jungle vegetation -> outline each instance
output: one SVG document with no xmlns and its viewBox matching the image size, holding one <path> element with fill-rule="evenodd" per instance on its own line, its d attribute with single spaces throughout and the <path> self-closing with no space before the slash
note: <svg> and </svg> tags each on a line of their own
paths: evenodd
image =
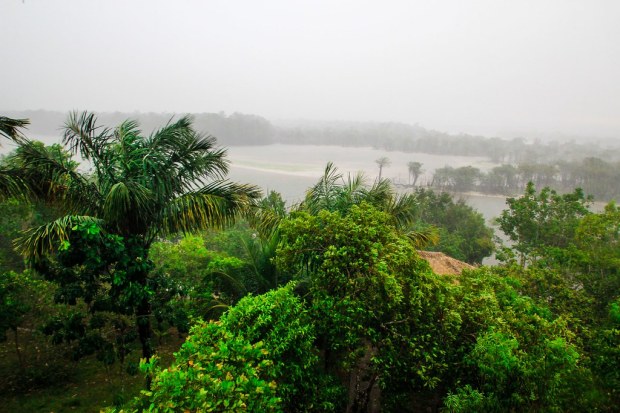
<svg viewBox="0 0 620 413">
<path fill-rule="evenodd" d="M 22 136 L 19 124 L 2 119 L 4 137 L 18 144 L 16 151 L 1 160 L 0 276 L 3 404 L 9 411 L 19 405 L 32 411 L 69 410 L 121 412 L 246 412 L 484 412 L 615 411 L 620 403 L 620 211 L 613 201 L 599 214 L 588 210 L 590 200 L 581 189 L 560 193 L 528 183 L 523 194 L 510 199 L 496 224 L 511 242 L 496 247 L 481 215 L 463 203 L 428 189 L 399 194 L 386 179 L 369 182 L 361 175 L 343 176 L 331 163 L 300 204 L 287 207 L 276 192 L 262 197 L 256 188 L 226 181 L 226 152 L 215 145 L 214 139 L 197 133 L 188 117 L 172 121 L 145 136 L 135 121 L 124 121 L 114 128 L 99 127 L 95 115 L 74 113 L 66 123 L 63 144 L 48 147 Z M 436 275 L 418 253 L 418 249 L 435 249 L 476 264 L 496 248 L 500 265 L 464 271 L 461 275 Z M 88 392 L 93 386 L 101 387 L 100 398 Z"/>
</svg>

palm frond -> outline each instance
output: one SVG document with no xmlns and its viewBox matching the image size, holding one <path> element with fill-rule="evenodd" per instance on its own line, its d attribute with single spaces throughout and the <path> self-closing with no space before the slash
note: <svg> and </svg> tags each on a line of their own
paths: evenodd
<svg viewBox="0 0 620 413">
<path fill-rule="evenodd" d="M 284 201 L 279 193 L 271 191 L 268 195 L 258 202 L 257 207 L 248 209 L 245 217 L 252 228 L 256 229 L 261 240 L 264 241 L 273 237 L 278 231 L 280 222 L 286 217 L 288 213 Z"/>
<path fill-rule="evenodd" d="M 338 184 L 334 190 L 335 195 L 332 209 L 345 214 L 351 207 L 351 206 L 360 204 L 365 198 L 367 190 L 366 187 L 366 180 L 364 175 L 361 171 L 354 175 L 348 174 L 347 180 L 342 179 L 342 182 Z"/>
<path fill-rule="evenodd" d="M 254 204 L 261 194 L 259 189 L 250 185 L 242 185 L 225 181 L 216 181 L 196 191 L 189 192 L 173 200 L 162 210 L 157 224 L 153 226 L 154 230 L 160 228 L 163 234 L 171 234 L 181 232 L 188 233 L 213 227 L 222 227 L 232 223 L 236 215 Z"/>
<path fill-rule="evenodd" d="M 439 233 L 436 227 L 430 226 L 420 230 L 414 230 L 410 231 L 405 234 L 415 248 L 419 250 L 424 249 L 432 245 L 436 245 L 439 241 Z"/>
<path fill-rule="evenodd" d="M 394 191 L 392 186 L 389 180 L 385 179 L 376 179 L 371 188 L 368 189 L 365 195 L 364 200 L 376 207 L 378 207 L 386 204 L 390 199 L 394 197 Z"/>
<path fill-rule="evenodd" d="M 405 228 L 413 224 L 417 219 L 417 213 L 419 206 L 417 198 L 412 194 L 395 194 L 384 202 L 382 210 L 392 216 L 395 223 L 398 228 Z"/>
<path fill-rule="evenodd" d="M 157 171 L 153 176 L 153 186 L 159 188 L 166 193 L 178 195 L 214 180 L 222 180 L 228 172 L 228 162 L 225 157 L 227 151 L 216 147 L 216 139 L 196 132 L 191 126 L 191 118 L 186 116 L 173 123 L 170 123 L 150 136 L 145 142 L 145 148 L 144 163 L 146 172 Z"/>
<path fill-rule="evenodd" d="M 146 141 L 147 147 L 156 152 L 160 152 L 166 148 L 175 148 L 178 140 L 179 133 L 182 133 L 191 130 L 191 118 L 188 116 L 184 116 L 172 124 L 172 119 L 163 127 L 152 133 Z"/>
<path fill-rule="evenodd" d="M 63 143 L 68 146 L 69 150 L 74 154 L 79 154 L 83 159 L 99 158 L 103 156 L 106 147 L 113 136 L 109 128 L 103 128 L 96 125 L 97 119 L 95 114 L 87 112 L 78 113 L 76 110 L 70 113 L 68 121 L 65 124 L 65 131 L 63 139 Z"/>
<path fill-rule="evenodd" d="M 214 270 L 210 272 L 207 276 L 214 278 L 218 278 L 222 281 L 224 281 L 235 289 L 239 293 L 243 294 L 247 293 L 247 289 L 243 282 L 236 277 L 227 273 L 223 271 Z"/>
<path fill-rule="evenodd" d="M 24 199 L 31 197 L 31 191 L 23 180 L 22 170 L 2 165 L 0 168 L 0 199 L 10 198 L 11 197 Z"/>
<path fill-rule="evenodd" d="M 14 246 L 19 253 L 27 257 L 38 258 L 48 251 L 52 251 L 59 247 L 62 242 L 68 240 L 70 232 L 76 225 L 90 222 L 100 224 L 104 222 L 99 219 L 88 216 L 74 216 L 68 215 L 48 223 L 35 228 L 25 231 L 23 235 L 14 240 Z"/>
<path fill-rule="evenodd" d="M 102 212 L 102 217 L 109 225 L 118 227 L 120 232 L 124 232 L 121 228 L 130 228 L 135 229 L 139 232 L 145 232 L 150 216 L 152 216 L 154 206 L 151 191 L 140 184 L 135 182 L 130 181 L 128 182 L 119 182 L 111 186 L 105 197 Z M 141 220 L 137 219 L 140 215 L 145 218 Z"/>
<path fill-rule="evenodd" d="M 2 116 L 0 116 L 0 135 L 19 143 L 25 138 L 21 133 L 20 129 L 26 128 L 26 126 L 31 122 L 27 119 L 14 119 Z"/>
<path fill-rule="evenodd" d="M 22 166 L 22 177 L 25 185 L 33 191 L 34 195 L 44 199 L 56 201 L 61 200 L 65 211 L 70 215 L 93 215 L 97 210 L 99 192 L 95 184 L 88 181 L 85 177 L 75 170 L 75 164 L 69 160 L 59 159 L 41 144 L 29 141 L 21 145 L 14 159 L 16 163 Z"/>
<path fill-rule="evenodd" d="M 312 215 L 323 209 L 332 210 L 341 186 L 336 183 L 342 179 L 342 174 L 339 173 L 336 166 L 332 162 L 328 162 L 323 175 L 315 185 L 307 191 L 305 199 L 303 203 L 303 208 L 309 211 Z"/>
</svg>

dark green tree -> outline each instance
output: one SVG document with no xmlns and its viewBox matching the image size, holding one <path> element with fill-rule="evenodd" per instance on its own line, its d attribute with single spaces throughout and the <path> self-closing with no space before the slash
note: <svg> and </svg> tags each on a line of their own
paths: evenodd
<svg viewBox="0 0 620 413">
<path fill-rule="evenodd" d="M 575 339 L 575 332 L 571 330 L 565 318 L 551 311 L 543 304 L 525 295 L 518 280 L 510 270 L 484 267 L 473 271 L 466 272 L 459 277 L 459 285 L 456 290 L 459 315 L 462 321 L 458 344 L 449 350 L 453 364 L 449 381 L 454 388 L 444 400 L 444 405 L 449 412 L 554 411 L 589 410 L 587 393 L 592 389 L 591 374 L 582 361 L 582 352 Z"/>
</svg>

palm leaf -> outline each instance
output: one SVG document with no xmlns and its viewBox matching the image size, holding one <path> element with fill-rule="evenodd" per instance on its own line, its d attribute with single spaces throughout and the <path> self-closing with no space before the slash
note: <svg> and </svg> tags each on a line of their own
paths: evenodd
<svg viewBox="0 0 620 413">
<path fill-rule="evenodd" d="M 253 186 L 236 184 L 225 181 L 216 181 L 198 190 L 187 193 L 171 201 L 162 211 L 157 224 L 152 228 L 161 228 L 162 234 L 171 234 L 180 232 L 189 233 L 213 227 L 222 227 L 231 223 L 237 214 L 241 213 L 245 209 L 255 204 L 256 200 L 260 198 L 260 190 Z"/>
<path fill-rule="evenodd" d="M 0 168 L 0 199 L 3 199 L 12 197 L 24 199 L 30 197 L 31 193 L 23 178 L 22 171 L 18 169 L 13 168 L 2 165 Z"/>
<path fill-rule="evenodd" d="M 79 113 L 76 111 L 70 113 L 68 121 L 65 124 L 65 131 L 63 139 L 63 143 L 68 146 L 69 150 L 74 154 L 79 154 L 83 159 L 101 158 L 104 153 L 106 148 L 113 136 L 109 128 L 103 128 L 96 125 L 97 118 L 94 113 L 85 112 Z"/>
<path fill-rule="evenodd" d="M 256 209 L 252 209 L 247 218 L 248 218 L 250 225 L 258 231 L 260 238 L 264 240 L 269 238 L 278 231 L 280 223 L 285 216 L 277 213 L 277 212 L 270 208 L 262 207 L 257 207 Z"/>
<path fill-rule="evenodd" d="M 319 211 L 324 209 L 329 210 L 333 209 L 340 187 L 337 182 L 342 179 L 342 176 L 332 162 L 328 162 L 323 175 L 317 183 L 307 191 L 305 199 L 302 207 L 307 210 L 312 214 L 317 214 Z"/>
<path fill-rule="evenodd" d="M 390 199 L 394 197 L 394 192 L 391 183 L 386 179 L 376 179 L 371 188 L 368 189 L 363 199 L 375 207 L 379 207 L 383 206 L 390 201 Z"/>
<path fill-rule="evenodd" d="M 76 225 L 87 223 L 93 223 L 102 224 L 102 220 L 88 216 L 74 216 L 68 215 L 48 223 L 32 229 L 25 231 L 22 236 L 14 240 L 14 245 L 17 251 L 23 255 L 29 257 L 38 258 L 48 251 L 52 251 L 59 247 L 62 242 L 68 240 L 70 232 Z"/>
<path fill-rule="evenodd" d="M 228 173 L 228 162 L 225 158 L 226 150 L 215 148 L 216 141 L 214 137 L 201 135 L 191 128 L 191 118 L 183 117 L 176 122 L 167 125 L 150 136 L 145 142 L 145 150 L 144 161 L 146 173 L 153 175 L 153 189 L 159 188 L 159 192 L 170 194 L 179 195 L 192 190 L 213 180 L 221 180 Z"/>
<path fill-rule="evenodd" d="M 439 241 L 439 233 L 436 227 L 431 226 L 418 230 L 413 230 L 406 233 L 406 237 L 410 240 L 415 249 L 421 250 L 426 248 L 432 245 L 436 245 Z"/>
<path fill-rule="evenodd" d="M 33 190 L 34 195 L 46 200 L 62 201 L 63 208 L 68 215 L 92 215 L 97 212 L 99 192 L 95 183 L 89 181 L 82 175 L 75 170 L 75 165 L 56 158 L 43 145 L 30 141 L 22 143 L 14 160 L 22 166 L 23 183 Z"/>
<path fill-rule="evenodd" d="M 401 228 L 405 228 L 413 224 L 417 219 L 417 212 L 419 205 L 417 198 L 412 194 L 397 194 L 387 199 L 383 206 L 383 211 L 388 213 L 394 220 L 396 227 Z"/>
<path fill-rule="evenodd" d="M 14 119 L 2 116 L 0 116 L 0 135 L 10 139 L 18 143 L 20 143 L 24 138 L 20 131 L 22 129 L 26 127 L 30 122 L 28 119 Z"/>
<path fill-rule="evenodd" d="M 102 218 L 111 226 L 116 226 L 120 232 L 127 232 L 122 228 L 140 227 L 135 229 L 139 232 L 145 232 L 145 227 L 153 213 L 153 201 L 151 191 L 140 184 L 135 182 L 130 181 L 128 182 L 119 182 L 111 186 L 105 197 L 102 212 Z M 137 219 L 136 215 L 143 217 L 143 219 Z"/>
</svg>

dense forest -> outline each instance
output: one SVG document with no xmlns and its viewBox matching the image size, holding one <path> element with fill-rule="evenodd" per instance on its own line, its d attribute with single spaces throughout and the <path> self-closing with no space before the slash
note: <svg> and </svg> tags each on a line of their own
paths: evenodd
<svg viewBox="0 0 620 413">
<path fill-rule="evenodd" d="M 143 134 L 137 121 L 73 112 L 64 123 L 62 144 L 46 145 L 23 135 L 27 121 L 0 117 L 2 140 L 17 147 L 0 161 L 0 222 L 1 370 L 0 409 L 33 411 L 182 412 L 479 412 L 616 411 L 620 401 L 620 209 L 612 202 L 599 214 L 589 210 L 590 199 L 576 181 L 557 192 L 533 177 L 519 184 L 523 194 L 510 198 L 496 225 L 511 242 L 497 245 L 482 216 L 463 202 L 429 188 L 397 191 L 387 179 L 367 180 L 362 174 L 345 176 L 331 163 L 300 204 L 288 207 L 277 193 L 261 194 L 257 187 L 225 180 L 229 164 L 214 138 L 197 133 L 200 117 L 145 121 Z M 465 270 L 459 274 L 436 274 L 419 253 L 431 249 L 476 265 L 495 251 L 500 265 Z M 264 119 L 239 115 L 250 131 L 252 122 L 275 137 L 278 132 Z M 90 173 L 79 172 L 77 158 L 93 164 Z M 212 115 L 219 121 L 236 116 Z"/>
</svg>

